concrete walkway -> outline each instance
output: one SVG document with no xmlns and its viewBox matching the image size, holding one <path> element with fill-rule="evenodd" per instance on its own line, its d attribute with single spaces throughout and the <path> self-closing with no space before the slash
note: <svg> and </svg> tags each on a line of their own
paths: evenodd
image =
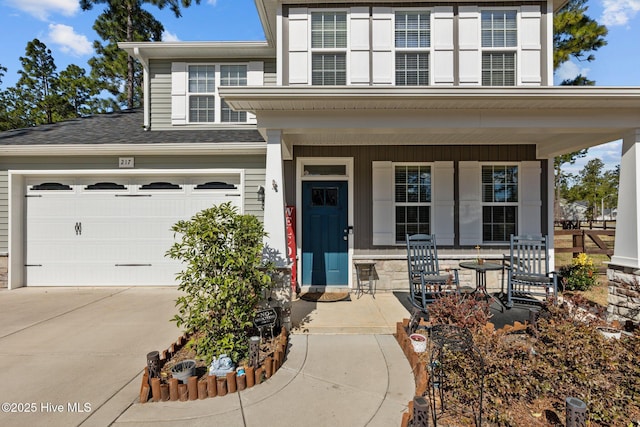
<svg viewBox="0 0 640 427">
<path fill-rule="evenodd" d="M 179 292 L 172 288 L 30 288 L 0 292 L 0 361 L 5 369 L 0 372 L 0 402 L 13 402 L 17 412 L 0 412 L 0 426 L 110 426 L 184 425 L 259 426 L 394 426 L 399 424 L 408 401 L 413 398 L 414 384 L 409 365 L 392 335 L 396 322 L 408 316 L 401 297 L 386 292 L 334 303 L 295 302 L 292 316 L 295 324 L 286 361 L 274 376 L 259 386 L 222 397 L 190 402 L 137 403 L 142 371 L 148 351 L 165 349 L 181 333 L 169 320 L 175 313 L 174 302 Z"/>
</svg>

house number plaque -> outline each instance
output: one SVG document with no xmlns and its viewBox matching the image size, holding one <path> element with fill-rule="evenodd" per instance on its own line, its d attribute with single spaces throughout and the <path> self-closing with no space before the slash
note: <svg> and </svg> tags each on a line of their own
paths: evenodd
<svg viewBox="0 0 640 427">
<path fill-rule="evenodd" d="M 134 168 L 134 157 L 120 157 L 119 160 L 119 168 Z"/>
</svg>

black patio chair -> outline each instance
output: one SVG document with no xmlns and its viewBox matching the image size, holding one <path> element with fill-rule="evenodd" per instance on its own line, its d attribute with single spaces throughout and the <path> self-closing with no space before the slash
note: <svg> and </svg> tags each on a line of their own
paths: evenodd
<svg viewBox="0 0 640 427">
<path fill-rule="evenodd" d="M 543 300 L 557 299 L 557 273 L 549 270 L 549 262 L 548 241 L 546 236 L 522 236 L 510 235 L 510 253 L 506 268 L 508 272 L 507 285 L 507 298 L 506 307 L 511 308 L 515 302 L 540 304 Z"/>
<path fill-rule="evenodd" d="M 439 267 L 436 240 L 435 235 L 417 234 L 413 235 L 406 235 L 408 271 L 410 292 L 409 298 L 412 305 L 425 313 L 427 312 L 427 305 L 431 303 L 437 298 L 445 294 L 453 292 L 460 293 L 458 273 L 456 269 L 441 271 Z"/>
</svg>

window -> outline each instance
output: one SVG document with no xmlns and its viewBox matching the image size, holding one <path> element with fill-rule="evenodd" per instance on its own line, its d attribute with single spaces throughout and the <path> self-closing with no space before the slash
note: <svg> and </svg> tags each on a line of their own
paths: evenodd
<svg viewBox="0 0 640 427">
<path fill-rule="evenodd" d="M 247 67 L 244 65 L 220 65 L 220 86 L 247 86 Z M 233 111 L 222 98 L 221 103 L 221 122 L 246 122 L 247 120 L 246 112 Z"/>
<path fill-rule="evenodd" d="M 346 59 L 347 37 L 347 17 L 346 12 L 315 12 L 311 14 L 311 36 L 312 58 L 312 85 L 346 85 Z"/>
<path fill-rule="evenodd" d="M 247 65 L 221 65 L 209 64 L 207 65 L 188 65 L 188 122 L 193 123 L 210 123 L 221 122 L 225 123 L 236 122 L 244 123 L 248 120 L 246 112 L 237 112 L 232 110 L 218 94 L 216 88 L 218 86 L 247 86 Z"/>
<path fill-rule="evenodd" d="M 395 46 L 396 50 L 395 59 L 395 67 L 396 85 L 406 85 L 413 86 L 429 84 L 429 59 L 430 37 L 430 14 L 427 12 L 406 12 L 402 11 L 395 14 Z"/>
<path fill-rule="evenodd" d="M 207 65 L 189 66 L 188 77 L 189 107 L 189 122 L 211 122 L 215 121 L 215 67 Z"/>
<path fill-rule="evenodd" d="M 396 243 L 401 243 L 406 241 L 406 234 L 430 234 L 431 212 L 430 206 L 431 202 L 431 170 L 430 166 L 424 165 L 396 165 L 394 168 L 394 179 L 395 225 L 395 239 Z"/>
<path fill-rule="evenodd" d="M 482 194 L 483 242 L 508 242 L 511 234 L 517 234 L 518 198 L 518 167 L 514 165 L 484 165 L 482 169 Z"/>
<path fill-rule="evenodd" d="M 487 10 L 482 12 L 481 17 L 482 59 L 482 85 L 487 86 L 513 86 L 517 83 L 515 78 L 517 39 L 517 12 L 513 10 Z"/>
</svg>

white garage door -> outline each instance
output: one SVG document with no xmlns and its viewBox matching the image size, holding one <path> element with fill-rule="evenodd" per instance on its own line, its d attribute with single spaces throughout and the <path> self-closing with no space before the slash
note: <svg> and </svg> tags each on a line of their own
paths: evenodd
<svg viewBox="0 0 640 427">
<path fill-rule="evenodd" d="M 27 235 L 26 278 L 27 286 L 94 286 L 167 285 L 176 284 L 175 274 L 181 270 L 181 263 L 164 256 L 175 240 L 170 227 L 180 219 L 188 219 L 201 210 L 229 200 L 241 210 L 242 200 L 239 178 L 227 177 L 223 182 L 215 178 L 137 177 L 132 179 L 88 178 L 66 178 L 31 179 L 26 185 L 26 231 Z"/>
</svg>

